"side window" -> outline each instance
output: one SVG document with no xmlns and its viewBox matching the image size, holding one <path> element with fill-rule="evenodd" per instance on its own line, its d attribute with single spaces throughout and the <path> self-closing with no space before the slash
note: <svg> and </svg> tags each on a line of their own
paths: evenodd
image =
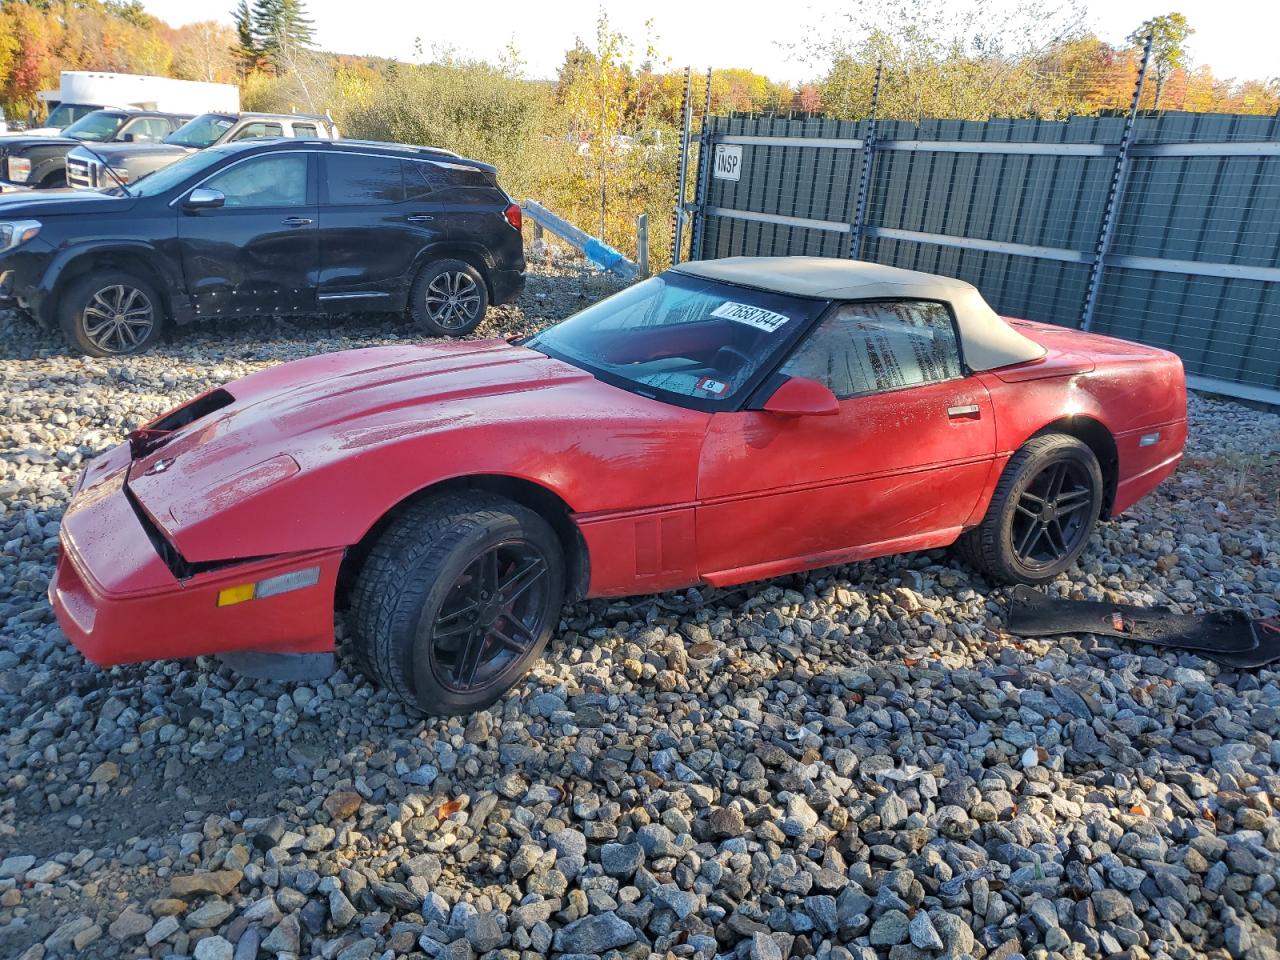
<svg viewBox="0 0 1280 960">
<path fill-rule="evenodd" d="M 294 137 L 300 139 L 320 139 L 317 126 L 312 123 L 306 123 L 294 122 L 291 124 Z"/>
<path fill-rule="evenodd" d="M 170 131 L 169 124 L 164 119 L 156 118 L 141 118 L 132 122 L 122 131 L 122 135 L 131 134 L 134 142 L 156 142 L 162 140 Z"/>
<path fill-rule="evenodd" d="M 289 207 L 305 205 L 307 189 L 307 154 L 292 152 L 290 153 L 255 157 L 234 165 L 210 178 L 202 186 L 220 191 L 225 195 L 225 207 Z"/>
<path fill-rule="evenodd" d="M 886 301 L 844 304 L 809 334 L 781 368 L 781 373 L 815 379 L 827 385 L 840 398 L 898 389 L 962 377 L 959 348 L 950 313 L 944 305 L 927 301 Z"/>
<path fill-rule="evenodd" d="M 439 190 L 454 188 L 492 188 L 493 184 L 483 171 L 469 165 L 453 163 L 448 161 L 422 161 L 413 164 L 432 189 Z"/>
<path fill-rule="evenodd" d="M 246 124 L 231 137 L 231 141 L 237 141 L 254 138 L 283 136 L 283 128 L 279 122 L 254 121 Z"/>
<path fill-rule="evenodd" d="M 404 197 L 400 160 L 396 158 L 334 153 L 325 156 L 325 178 L 329 205 L 362 205 L 399 203 Z"/>
</svg>

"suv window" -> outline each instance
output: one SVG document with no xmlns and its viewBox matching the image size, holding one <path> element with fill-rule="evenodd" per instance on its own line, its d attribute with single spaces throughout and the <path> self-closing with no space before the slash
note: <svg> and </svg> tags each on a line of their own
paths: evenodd
<svg viewBox="0 0 1280 960">
<path fill-rule="evenodd" d="M 277 122 L 256 121 L 248 123 L 232 136 L 231 141 L 238 141 L 252 138 L 283 136 L 283 129 L 281 124 Z"/>
<path fill-rule="evenodd" d="M 171 132 L 169 122 L 161 118 L 138 118 L 127 125 L 122 132 L 122 136 L 131 134 L 134 142 L 159 142 Z"/>
<path fill-rule="evenodd" d="M 300 139 L 319 139 L 319 132 L 317 126 L 312 123 L 305 123 L 293 122 L 292 127 L 293 137 Z"/>
<path fill-rule="evenodd" d="M 404 199 L 400 159 L 365 155 L 336 153 L 325 155 L 325 180 L 329 205 L 361 205 L 398 203 Z"/>
<path fill-rule="evenodd" d="M 425 182 L 430 189 L 437 190 L 449 188 L 491 188 L 493 185 L 483 170 L 463 164 L 458 164 L 445 161 L 420 161 L 411 163 L 421 180 Z"/>
<path fill-rule="evenodd" d="M 839 399 L 954 379 L 963 375 L 957 338 L 950 313 L 942 304 L 926 301 L 887 301 L 842 304 L 816 327 L 780 369 L 783 374 L 812 378 L 827 385 Z"/>
<path fill-rule="evenodd" d="M 202 187 L 221 191 L 225 196 L 225 207 L 289 207 L 306 205 L 308 156 L 303 153 L 289 153 L 254 157 L 233 165 L 215 175 L 203 183 Z"/>
</svg>

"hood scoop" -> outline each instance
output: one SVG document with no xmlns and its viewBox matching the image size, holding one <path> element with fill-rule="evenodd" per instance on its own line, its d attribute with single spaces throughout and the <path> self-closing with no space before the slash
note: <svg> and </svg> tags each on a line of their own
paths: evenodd
<svg viewBox="0 0 1280 960">
<path fill-rule="evenodd" d="M 218 388 L 197 397 L 193 400 L 127 435 L 132 460 L 139 460 L 163 446 L 181 429 L 235 402 L 233 396 L 224 388 Z"/>
</svg>

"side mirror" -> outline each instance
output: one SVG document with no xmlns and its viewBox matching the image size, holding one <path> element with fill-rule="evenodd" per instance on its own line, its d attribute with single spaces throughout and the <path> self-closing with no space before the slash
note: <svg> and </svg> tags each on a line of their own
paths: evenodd
<svg viewBox="0 0 1280 960">
<path fill-rule="evenodd" d="M 221 191 L 204 188 L 196 188 L 188 195 L 183 204 L 184 208 L 191 210 L 198 209 L 219 208 L 225 205 L 225 196 Z"/>
<path fill-rule="evenodd" d="M 838 399 L 828 387 L 816 380 L 803 377 L 792 377 L 782 384 L 761 407 L 763 411 L 781 416 L 833 416 L 839 413 Z"/>
<path fill-rule="evenodd" d="M 121 142 L 125 142 L 129 143 L 134 142 L 135 138 L 134 133 L 125 133 L 121 138 Z"/>
</svg>

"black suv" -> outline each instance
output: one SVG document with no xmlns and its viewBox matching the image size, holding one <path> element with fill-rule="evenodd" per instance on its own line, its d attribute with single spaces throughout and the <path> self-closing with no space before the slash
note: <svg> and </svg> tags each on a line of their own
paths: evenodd
<svg viewBox="0 0 1280 960">
<path fill-rule="evenodd" d="M 105 190 L 0 194 L 0 304 L 12 301 L 47 325 L 59 324 L 71 344 L 94 356 L 134 353 L 148 348 L 166 322 L 181 325 L 208 318 L 406 310 L 433 335 L 462 336 L 476 329 L 489 304 L 512 301 L 523 288 L 525 270 L 520 209 L 497 184 L 494 167 L 438 149 L 359 141 L 261 139 L 217 146 L 195 153 L 129 185 Z"/>
<path fill-rule="evenodd" d="M 103 109 L 87 114 L 67 127 L 57 136 L 9 136 L 0 138 L 0 177 L 12 184 L 37 188 L 62 187 L 66 182 L 66 154 L 80 144 L 111 143 L 159 143 L 189 120 L 191 116 L 130 109 Z"/>
</svg>

